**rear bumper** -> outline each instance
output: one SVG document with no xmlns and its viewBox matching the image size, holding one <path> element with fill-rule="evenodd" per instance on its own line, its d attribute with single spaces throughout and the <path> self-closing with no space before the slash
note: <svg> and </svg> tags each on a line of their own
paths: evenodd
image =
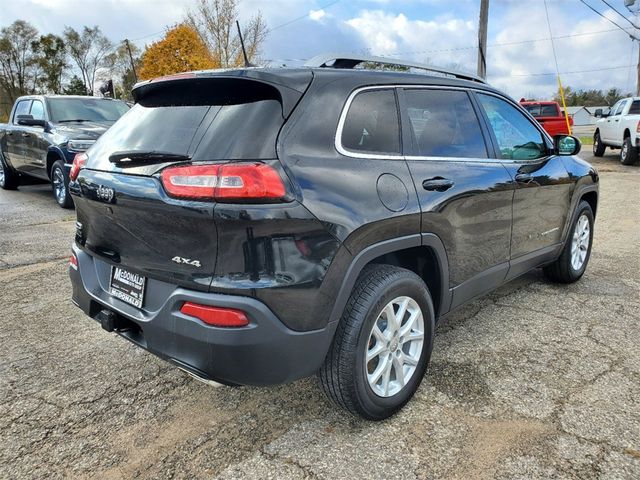
<svg viewBox="0 0 640 480">
<path fill-rule="evenodd" d="M 144 309 L 137 309 L 108 294 L 107 290 L 109 265 L 93 257 L 74 245 L 73 250 L 78 260 L 78 268 L 69 268 L 73 291 L 73 302 L 89 316 L 100 322 L 107 312 L 116 333 L 154 354 L 201 378 L 223 383 L 262 386 L 289 382 L 312 374 L 321 366 L 332 340 L 336 322 L 323 329 L 299 333 L 286 327 L 264 303 L 248 297 L 225 295 L 194 291 L 148 279 Z M 178 311 L 185 301 L 243 310 L 250 320 L 250 325 L 242 328 L 221 328 L 209 326 Z"/>
</svg>

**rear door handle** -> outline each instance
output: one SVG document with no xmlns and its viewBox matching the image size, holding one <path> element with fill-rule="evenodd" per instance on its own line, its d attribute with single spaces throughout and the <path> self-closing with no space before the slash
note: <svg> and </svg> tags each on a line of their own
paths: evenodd
<svg viewBox="0 0 640 480">
<path fill-rule="evenodd" d="M 442 192 L 447 190 L 454 186 L 454 182 L 450 180 L 446 179 L 442 177 L 435 177 L 430 179 L 424 180 L 422 184 L 423 188 L 428 191 L 435 191 Z"/>
<path fill-rule="evenodd" d="M 515 180 L 520 183 L 527 183 L 532 182 L 533 178 L 530 174 L 526 173 L 519 173 L 515 175 Z"/>
</svg>

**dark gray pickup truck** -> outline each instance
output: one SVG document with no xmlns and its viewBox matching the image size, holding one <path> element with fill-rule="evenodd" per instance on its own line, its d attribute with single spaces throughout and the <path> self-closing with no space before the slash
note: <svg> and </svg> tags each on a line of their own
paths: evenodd
<svg viewBox="0 0 640 480">
<path fill-rule="evenodd" d="M 69 173 L 74 156 L 86 150 L 116 121 L 130 108 L 124 101 L 103 98 L 82 96 L 52 96 L 25 96 L 17 99 L 11 112 L 8 124 L 0 124 L 0 189 L 15 189 L 19 186 L 21 177 L 27 175 L 51 182 L 56 201 L 63 208 L 73 207 L 73 202 L 68 192 Z"/>
</svg>

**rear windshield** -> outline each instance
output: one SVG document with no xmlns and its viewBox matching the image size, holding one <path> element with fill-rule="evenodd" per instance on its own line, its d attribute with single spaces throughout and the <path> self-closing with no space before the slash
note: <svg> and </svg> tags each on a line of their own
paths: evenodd
<svg viewBox="0 0 640 480">
<path fill-rule="evenodd" d="M 537 117 L 553 117 L 560 116 L 556 105 L 550 104 L 534 104 L 530 105 L 522 105 L 532 116 Z"/>
<path fill-rule="evenodd" d="M 101 122 L 114 122 L 129 110 L 129 106 L 123 101 L 98 99 L 90 97 L 84 98 L 52 98 L 48 99 L 49 108 L 52 122 L 59 122 L 88 121 Z"/>
<path fill-rule="evenodd" d="M 162 152 L 190 156 L 194 160 L 230 160 L 275 158 L 276 138 L 284 121 L 280 101 L 272 99 L 230 105 L 164 106 L 147 107 L 137 104 L 104 134 L 89 151 L 88 168 L 112 170 L 108 157 L 115 152 L 133 151 L 146 152 Z"/>
</svg>

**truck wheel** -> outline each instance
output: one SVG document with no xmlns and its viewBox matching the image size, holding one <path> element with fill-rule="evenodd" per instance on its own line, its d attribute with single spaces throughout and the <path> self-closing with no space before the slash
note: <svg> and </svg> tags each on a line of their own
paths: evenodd
<svg viewBox="0 0 640 480">
<path fill-rule="evenodd" d="M 596 131 L 593 138 L 593 155 L 597 157 L 601 157 L 604 155 L 606 147 L 602 142 L 600 138 L 600 135 L 598 131 Z"/>
<path fill-rule="evenodd" d="M 51 183 L 55 199 L 59 206 L 63 208 L 69 208 L 73 207 L 73 202 L 68 190 L 69 180 L 68 174 L 66 172 L 62 160 L 57 160 L 53 165 L 51 171 Z"/>
<path fill-rule="evenodd" d="M 11 169 L 6 163 L 2 154 L 0 152 L 0 188 L 7 190 L 14 190 L 18 188 L 20 182 L 20 178 L 18 173 Z"/>
<path fill-rule="evenodd" d="M 620 156 L 620 160 L 623 165 L 632 165 L 636 163 L 638 159 L 638 149 L 635 147 L 633 145 L 630 137 L 625 137 L 621 150 Z"/>
<path fill-rule="evenodd" d="M 388 265 L 371 265 L 366 267 L 360 275 L 347 304 L 328 354 L 318 374 L 325 393 L 338 405 L 353 413 L 371 420 L 381 420 L 392 415 L 400 409 L 411 399 L 421 382 L 431 354 L 435 324 L 433 304 L 428 290 L 422 279 L 411 271 Z"/>
<path fill-rule="evenodd" d="M 585 201 L 581 201 L 578 206 L 578 210 L 571 231 L 560 256 L 557 260 L 543 269 L 546 276 L 551 280 L 560 283 L 573 283 L 580 279 L 585 272 L 590 256 L 593 237 L 593 231 L 594 219 L 592 210 L 589 204 Z"/>
</svg>

